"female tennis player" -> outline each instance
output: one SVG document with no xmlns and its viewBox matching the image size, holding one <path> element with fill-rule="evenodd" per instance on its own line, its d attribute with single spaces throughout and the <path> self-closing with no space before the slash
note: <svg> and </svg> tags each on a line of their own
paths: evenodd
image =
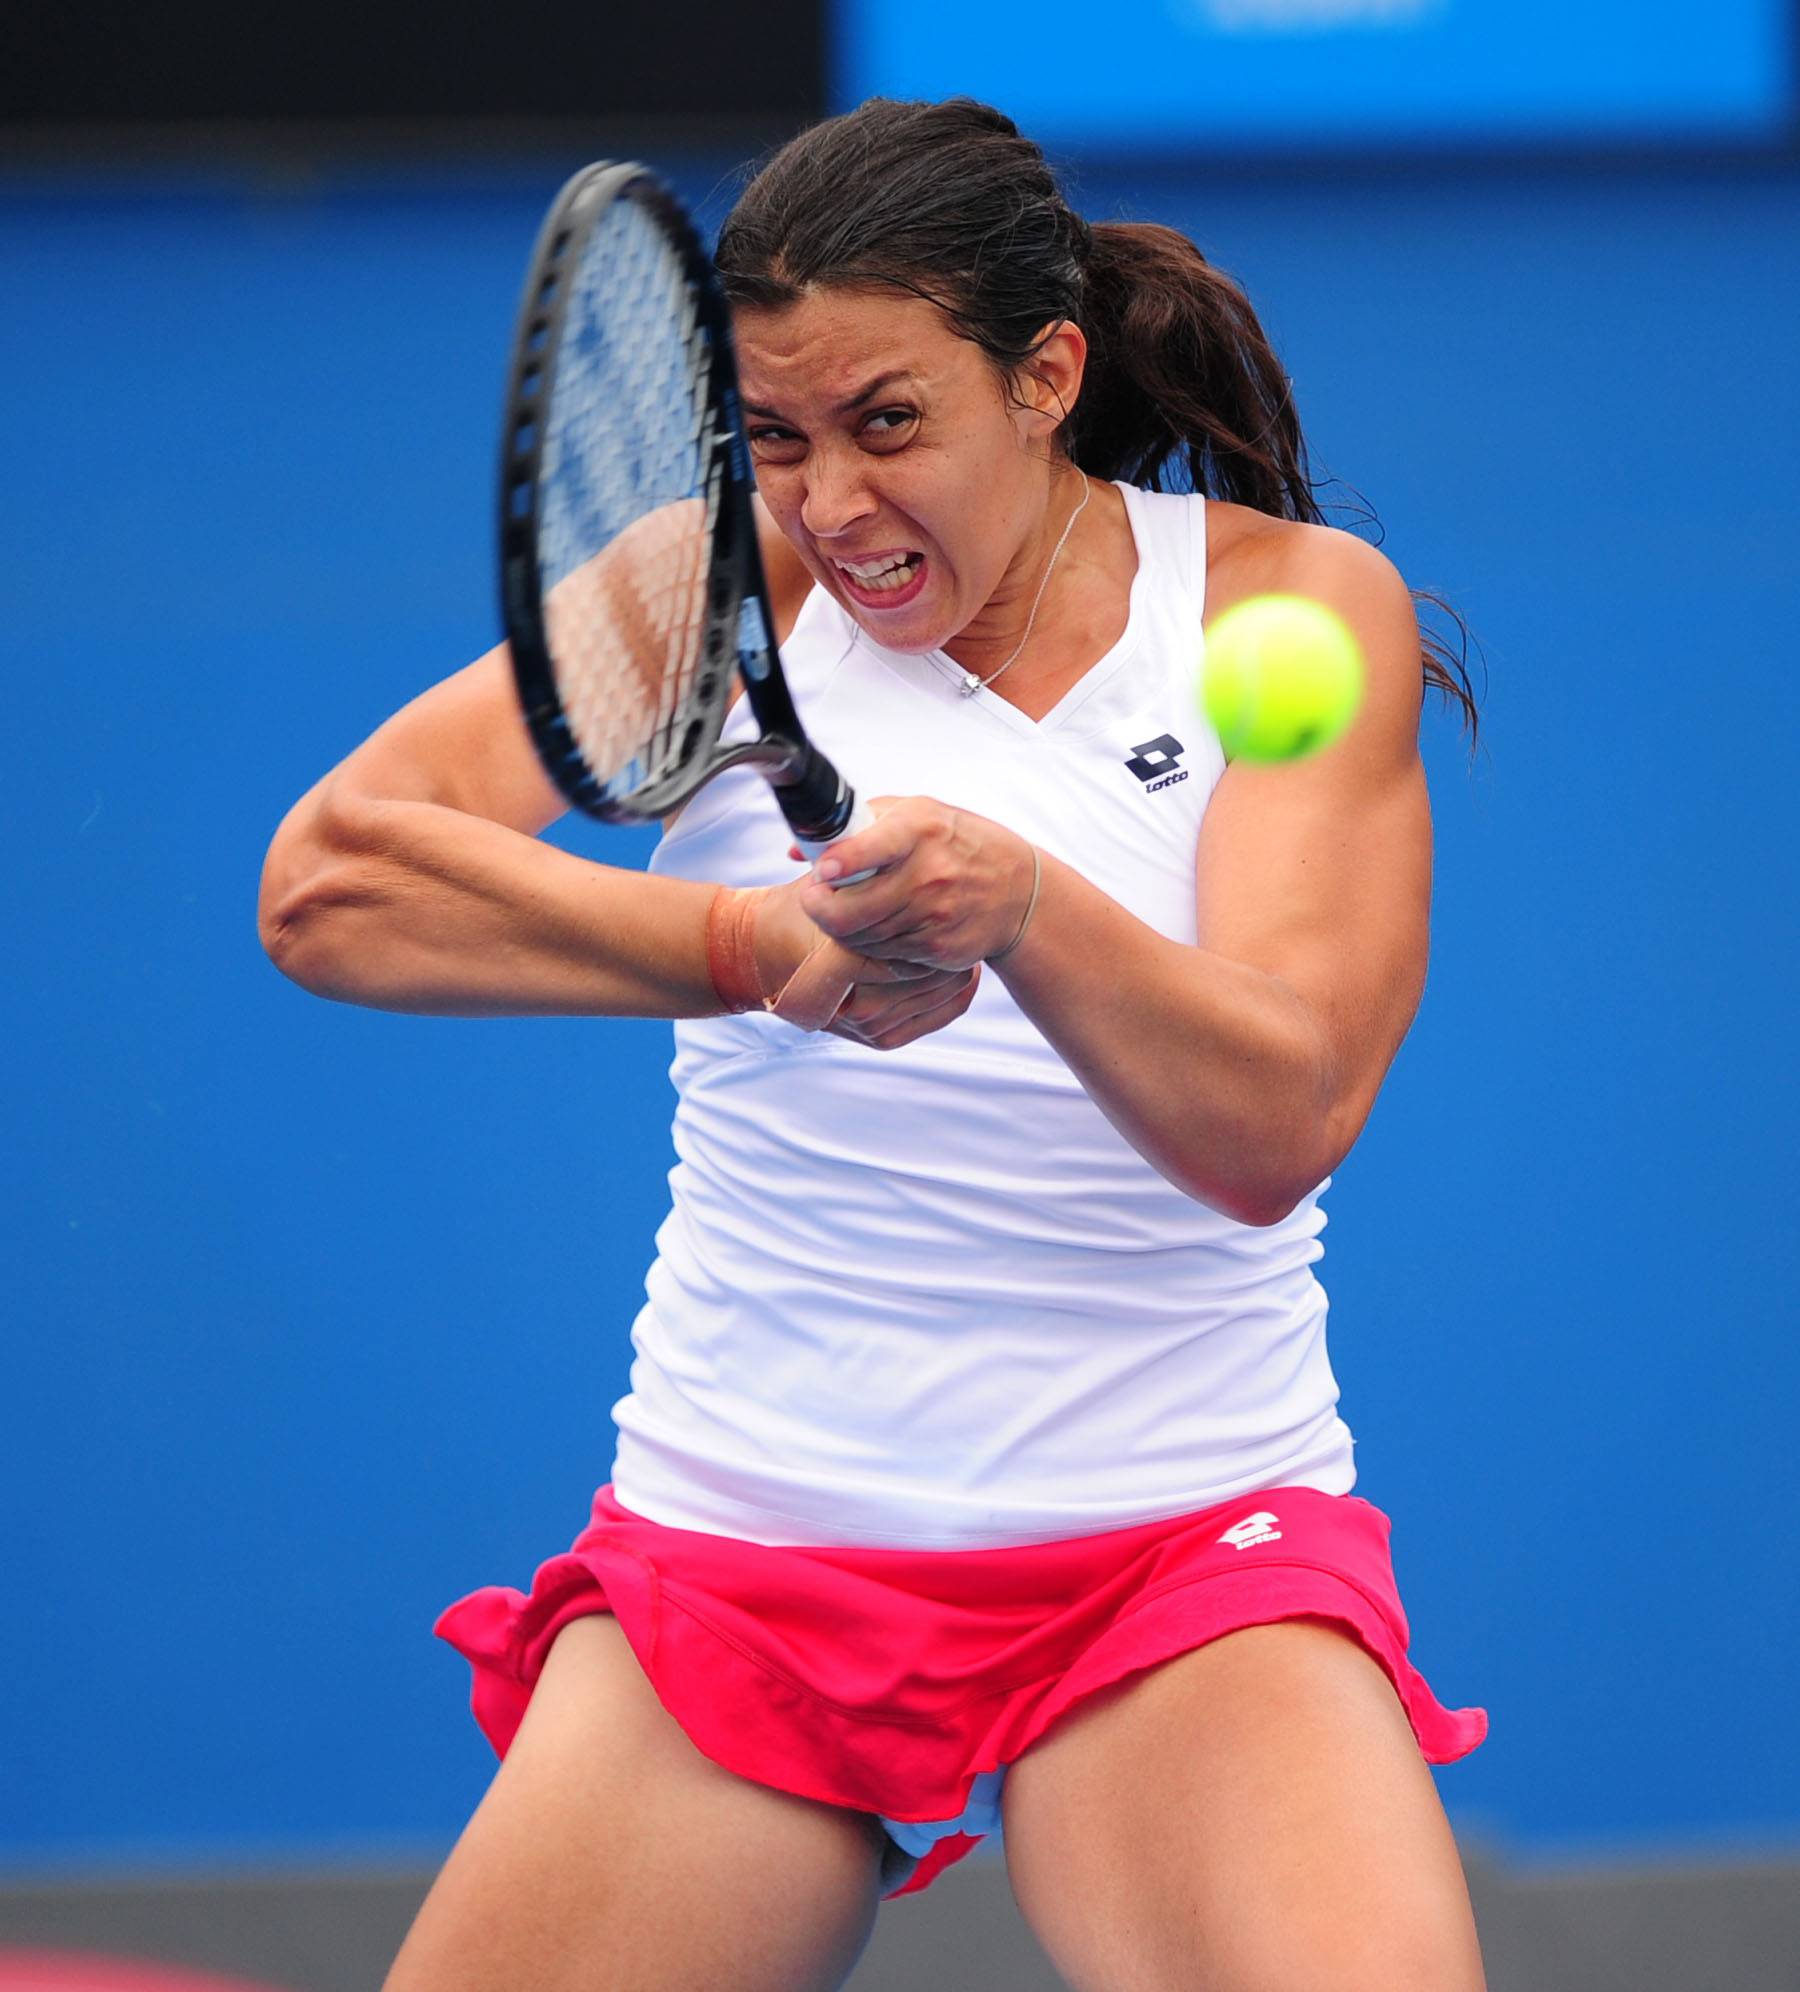
<svg viewBox="0 0 1800 1992">
<path fill-rule="evenodd" d="M 1360 1131 L 1421 998 L 1427 950 L 1432 835 L 1417 733 L 1428 683 L 1475 711 L 1464 680 L 1422 639 L 1409 587 L 1381 552 L 1320 519 L 1288 382 L 1241 290 L 1168 227 L 1086 223 L 1066 206 L 1037 148 L 986 106 L 875 101 L 797 137 L 750 183 L 721 237 L 778 639 L 797 705 L 877 815 L 821 862 L 874 875 L 837 890 L 806 871 L 760 776 L 733 769 L 669 819 L 646 876 L 584 861 L 535 840 L 564 807 L 531 750 L 501 649 L 405 707 L 295 807 L 268 857 L 263 931 L 285 971 L 333 997 L 422 1012 L 655 1015 L 676 1020 L 673 1208 L 657 1235 L 612 1468 L 580 1533 L 521 1590 L 490 1584 L 449 1606 L 435 1629 L 474 1666 L 474 1714 L 504 1761 L 417 1915 L 386 1992 L 837 1988 L 863 1953 L 881 1898 L 916 1892 L 993 1831 L 1023 1915 L 1068 1984 L 1087 1992 L 1468 1992 L 1484 1983 L 1469 1894 L 1431 1772 L 1483 1740 L 1485 1711 L 1443 1706 L 1412 1663 L 1384 1514 L 1362 1498 L 1325 1340 L 1320 1197 Z M 1365 705 L 1336 746 L 1285 767 L 1228 764 L 1192 695 L 1209 624 L 1234 602 L 1272 589 L 1311 595 L 1349 620 L 1367 660 Z M 764 1005 L 814 949 L 852 954 L 856 986 L 828 1030 L 801 1031 Z"/>
</svg>

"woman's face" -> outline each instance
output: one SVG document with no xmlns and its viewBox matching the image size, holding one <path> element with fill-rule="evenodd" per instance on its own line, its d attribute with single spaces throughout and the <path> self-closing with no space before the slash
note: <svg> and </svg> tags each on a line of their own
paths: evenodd
<svg viewBox="0 0 1800 1992">
<path fill-rule="evenodd" d="M 1024 577 L 1037 584 L 1052 440 L 1061 411 L 1013 408 L 982 349 L 954 332 L 936 305 L 894 291 L 823 290 L 780 310 L 738 308 L 733 319 L 747 437 L 762 498 L 814 578 L 885 648 L 918 654 L 1005 620 Z M 1050 398 L 1025 379 L 1020 392 Z"/>
</svg>

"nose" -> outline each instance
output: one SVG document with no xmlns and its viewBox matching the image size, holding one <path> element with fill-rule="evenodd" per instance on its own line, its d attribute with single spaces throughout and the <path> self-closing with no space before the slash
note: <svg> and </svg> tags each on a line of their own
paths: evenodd
<svg viewBox="0 0 1800 1992">
<path fill-rule="evenodd" d="M 859 452 L 814 448 L 807 460 L 801 522 L 808 533 L 823 541 L 843 534 L 874 513 L 877 502 L 866 481 Z"/>
</svg>

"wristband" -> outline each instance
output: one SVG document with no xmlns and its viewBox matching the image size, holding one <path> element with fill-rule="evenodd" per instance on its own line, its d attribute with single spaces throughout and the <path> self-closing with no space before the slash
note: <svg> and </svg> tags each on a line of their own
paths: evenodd
<svg viewBox="0 0 1800 1992">
<path fill-rule="evenodd" d="M 755 955 L 754 934 L 760 899 L 769 888 L 733 888 L 721 885 L 710 902 L 706 924 L 706 945 L 709 970 L 716 995 L 729 1014 L 766 1008 Z"/>
</svg>

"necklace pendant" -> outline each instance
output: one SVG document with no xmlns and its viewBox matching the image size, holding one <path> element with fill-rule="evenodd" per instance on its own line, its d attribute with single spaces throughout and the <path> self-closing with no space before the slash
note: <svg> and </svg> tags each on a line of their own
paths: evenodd
<svg viewBox="0 0 1800 1992">
<path fill-rule="evenodd" d="M 966 698 L 972 696 L 974 692 L 981 688 L 983 680 L 972 674 L 966 676 L 961 691 L 962 696 Z"/>
</svg>

